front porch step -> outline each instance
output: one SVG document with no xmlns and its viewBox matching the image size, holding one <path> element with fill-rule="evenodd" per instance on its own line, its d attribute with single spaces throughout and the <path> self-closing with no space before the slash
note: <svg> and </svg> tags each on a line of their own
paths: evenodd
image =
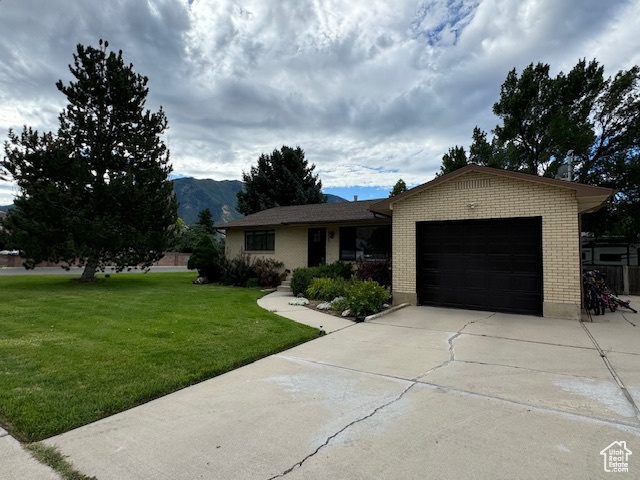
<svg viewBox="0 0 640 480">
<path fill-rule="evenodd" d="M 285 280 L 277 287 L 277 291 L 290 292 L 291 292 L 290 280 L 288 279 L 286 280 Z"/>
</svg>

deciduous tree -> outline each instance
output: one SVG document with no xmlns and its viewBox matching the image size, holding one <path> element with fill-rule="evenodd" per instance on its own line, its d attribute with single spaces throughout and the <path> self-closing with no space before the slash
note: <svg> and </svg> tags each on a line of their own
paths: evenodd
<svg viewBox="0 0 640 480">
<path fill-rule="evenodd" d="M 515 70 L 510 71 L 501 87 L 500 97 L 493 107 L 493 111 L 502 121 L 492 131 L 493 137 L 489 139 L 486 133 L 475 127 L 467 161 L 477 164 L 525 172 L 538 175 L 555 176 L 560 165 L 565 162 L 569 150 L 573 152 L 573 178 L 583 183 L 611 187 L 619 190 L 613 206 L 598 216 L 591 216 L 592 220 L 598 218 L 605 219 L 611 233 L 614 226 L 629 225 L 624 229 L 628 235 L 634 227 L 637 234 L 640 224 L 628 216 L 640 206 L 631 179 L 638 167 L 640 142 L 640 69 L 637 65 L 608 78 L 604 77 L 604 68 L 596 61 L 581 60 L 566 74 L 562 72 L 552 78 L 549 65 L 540 63 L 528 65 L 519 75 Z M 456 155 L 458 147 L 454 147 L 443 158 L 441 173 L 451 171 L 466 164 Z"/>
</svg>

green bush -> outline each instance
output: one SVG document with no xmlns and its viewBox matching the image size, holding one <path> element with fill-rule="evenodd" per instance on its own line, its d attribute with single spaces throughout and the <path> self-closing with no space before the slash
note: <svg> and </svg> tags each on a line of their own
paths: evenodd
<svg viewBox="0 0 640 480">
<path fill-rule="evenodd" d="M 256 275 L 259 285 L 263 287 L 276 287 L 281 284 L 282 280 L 286 277 L 286 273 L 283 272 L 284 265 L 283 263 L 270 258 L 265 259 L 261 258 L 257 258 L 253 263 L 252 267 Z"/>
<path fill-rule="evenodd" d="M 294 295 L 306 295 L 307 290 L 311 284 L 313 278 L 321 276 L 320 275 L 317 267 L 312 267 L 308 268 L 299 268 L 294 270 L 292 275 L 291 284 L 291 288 Z"/>
<path fill-rule="evenodd" d="M 239 254 L 236 258 L 229 260 L 225 260 L 223 269 L 222 282 L 226 285 L 230 285 L 244 287 L 251 278 L 256 278 L 256 274 L 252 267 L 250 256 L 248 255 Z"/>
<path fill-rule="evenodd" d="M 341 278 L 347 280 L 351 278 L 352 274 L 352 265 L 341 261 L 338 261 L 332 264 L 323 264 L 317 267 L 313 267 L 299 268 L 294 270 L 292 275 L 291 284 L 292 292 L 296 295 L 306 295 L 309 288 L 314 278 Z"/>
<path fill-rule="evenodd" d="M 322 277 L 318 278 L 314 278 L 306 291 L 308 299 L 317 300 L 331 301 L 337 297 L 342 297 L 346 295 L 347 288 L 346 281 L 342 278 L 331 278 Z"/>
<path fill-rule="evenodd" d="M 259 281 L 258 278 L 252 278 L 248 279 L 245 285 L 246 288 L 257 288 L 261 286 Z"/>
<path fill-rule="evenodd" d="M 342 278 L 346 280 L 350 279 L 352 275 L 352 266 L 351 264 L 339 261 L 337 261 L 332 264 L 322 264 L 317 267 L 319 277 L 334 278 Z"/>
<path fill-rule="evenodd" d="M 356 316 L 365 316 L 374 314 L 380 312 L 384 303 L 390 298 L 390 293 L 389 289 L 380 285 L 374 281 L 354 281 L 348 291 L 348 305 L 352 315 Z"/>
<path fill-rule="evenodd" d="M 199 277 L 205 277 L 208 282 L 218 282 L 223 278 L 224 274 L 226 261 L 223 250 L 220 243 L 208 236 L 202 236 L 189 259 L 188 264 L 188 269 L 197 269 Z"/>
</svg>

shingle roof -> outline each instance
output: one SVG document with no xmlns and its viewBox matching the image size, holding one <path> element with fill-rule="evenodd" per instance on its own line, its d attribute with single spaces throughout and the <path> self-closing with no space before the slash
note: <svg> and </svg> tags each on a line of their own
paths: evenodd
<svg viewBox="0 0 640 480">
<path fill-rule="evenodd" d="M 442 176 L 397 195 L 380 201 L 370 207 L 374 211 L 386 215 L 391 215 L 392 204 L 423 191 L 454 179 L 467 173 L 474 172 L 505 177 L 552 186 L 565 189 L 574 190 L 578 199 L 580 212 L 584 213 L 594 211 L 603 206 L 616 191 L 608 188 L 588 185 L 518 172 L 470 164 L 464 167 Z"/>
<path fill-rule="evenodd" d="M 379 199 L 362 201 L 317 204 L 297 206 L 276 207 L 266 210 L 217 226 L 219 229 L 304 224 L 344 223 L 369 221 L 375 223 L 390 223 L 389 219 L 375 214 L 369 210 L 370 206 L 381 201 Z"/>
</svg>

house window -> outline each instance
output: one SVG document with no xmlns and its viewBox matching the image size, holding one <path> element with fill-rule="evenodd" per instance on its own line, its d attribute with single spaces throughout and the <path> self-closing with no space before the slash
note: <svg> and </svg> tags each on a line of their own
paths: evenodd
<svg viewBox="0 0 640 480">
<path fill-rule="evenodd" d="M 383 226 L 340 227 L 340 260 L 347 261 L 385 259 L 389 258 L 391 250 L 391 227 L 387 225 Z"/>
<path fill-rule="evenodd" d="M 613 262 L 618 262 L 622 261 L 622 254 L 608 253 L 601 253 L 599 256 L 600 261 Z"/>
<path fill-rule="evenodd" d="M 275 251 L 275 230 L 257 230 L 253 231 L 245 231 L 245 250 L 250 251 Z"/>
</svg>

